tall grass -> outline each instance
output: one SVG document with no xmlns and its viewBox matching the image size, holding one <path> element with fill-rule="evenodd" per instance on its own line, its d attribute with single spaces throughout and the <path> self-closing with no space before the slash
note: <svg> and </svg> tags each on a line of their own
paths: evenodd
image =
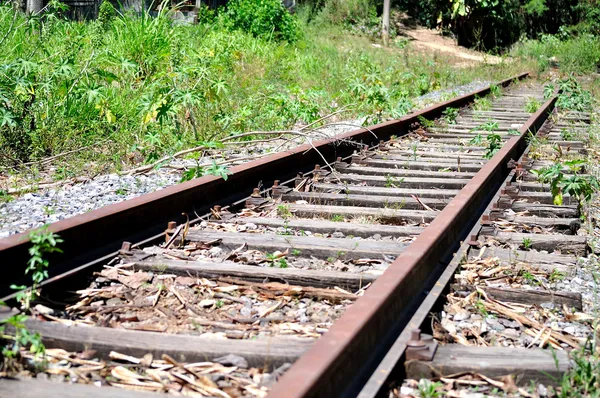
<svg viewBox="0 0 600 398">
<path fill-rule="evenodd" d="M 571 72 L 584 73 L 595 72 L 600 65 L 600 37 L 585 33 L 575 37 L 570 37 L 562 39 L 557 35 L 544 35 L 538 40 L 523 40 L 516 44 L 511 51 L 514 56 L 525 58 L 534 58 L 539 64 L 539 66 L 542 71 L 549 67 L 552 61 L 556 61 L 562 70 L 566 72 Z"/>
<path fill-rule="evenodd" d="M 90 160 L 118 170 L 140 160 L 150 162 L 166 154 L 220 137 L 247 131 L 285 129 L 297 123 L 308 123 L 343 106 L 352 108 L 348 116 L 375 115 L 373 121 L 402 115 L 410 109 L 412 99 L 432 90 L 470 81 L 475 77 L 492 78 L 505 77 L 519 68 L 518 64 L 458 69 L 432 54 L 400 52 L 373 47 L 366 37 L 351 36 L 339 27 L 300 23 L 303 31 L 300 39 L 292 44 L 259 38 L 241 31 L 232 32 L 211 18 L 197 25 L 175 25 L 166 8 L 158 16 L 108 15 L 90 23 L 66 22 L 52 9 L 42 18 L 27 18 L 6 6 L 0 6 L 0 32 L 6 33 L 0 54 L 0 165 L 13 165 L 101 142 L 91 151 L 78 152 L 75 156 L 81 161 L 80 169 L 89 168 Z"/>
</svg>

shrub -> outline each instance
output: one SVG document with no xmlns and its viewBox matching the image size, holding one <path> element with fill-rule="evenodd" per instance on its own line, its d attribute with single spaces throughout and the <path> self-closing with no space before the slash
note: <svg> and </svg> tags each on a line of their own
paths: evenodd
<svg viewBox="0 0 600 398">
<path fill-rule="evenodd" d="M 227 12 L 224 14 L 223 23 L 233 29 L 239 29 L 249 33 L 256 37 L 293 42 L 298 39 L 300 31 L 296 18 L 288 12 L 279 0 L 232 0 L 228 5 Z"/>
</svg>

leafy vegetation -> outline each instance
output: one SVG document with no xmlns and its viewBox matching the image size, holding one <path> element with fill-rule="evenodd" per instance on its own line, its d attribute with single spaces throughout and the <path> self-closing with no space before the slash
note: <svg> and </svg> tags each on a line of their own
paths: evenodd
<svg viewBox="0 0 600 398">
<path fill-rule="evenodd" d="M 549 184 L 555 205 L 562 205 L 564 192 L 577 199 L 580 208 L 591 199 L 593 193 L 600 188 L 600 184 L 594 176 L 578 174 L 581 170 L 586 161 L 582 159 L 568 160 L 563 163 L 557 162 L 550 166 L 531 171 L 537 176 L 539 182 L 545 184 Z M 565 170 L 571 172 L 566 175 Z"/>
<path fill-rule="evenodd" d="M 24 274 L 31 277 L 32 283 L 31 287 L 11 285 L 11 288 L 17 290 L 16 298 L 21 304 L 23 313 L 16 314 L 0 321 L 0 337 L 8 342 L 1 350 L 5 361 L 18 358 L 21 348 L 26 348 L 36 356 L 42 356 L 46 350 L 39 334 L 30 332 L 25 325 L 32 302 L 37 298 L 40 290 L 39 286 L 48 276 L 48 269 L 49 265 L 48 254 L 62 252 L 58 245 L 63 242 L 58 235 L 48 231 L 47 227 L 43 227 L 30 233 L 29 238 L 32 244 L 29 250 L 30 257 Z M 13 329 L 12 334 L 6 334 L 7 325 Z"/>
<path fill-rule="evenodd" d="M 344 118 L 370 114 L 368 124 L 410 112 L 415 97 L 436 89 L 468 82 L 475 78 L 497 79 L 513 73 L 521 67 L 517 64 L 456 69 L 441 57 L 416 52 L 405 58 L 406 49 L 395 53 L 377 48 L 362 34 L 347 40 L 347 29 L 338 15 L 354 15 L 353 23 L 372 17 L 372 7 L 363 1 L 347 2 L 338 11 L 331 2 L 318 7 L 311 18 L 308 6 L 299 9 L 296 16 L 281 10 L 279 2 L 236 0 L 224 14 L 203 10 L 198 25 L 174 24 L 168 7 L 163 7 L 156 17 L 144 12 L 139 15 L 118 14 L 108 2 L 103 3 L 98 20 L 86 23 L 63 20 L 61 3 L 51 2 L 43 17 L 21 15 L 8 5 L 0 5 L 0 31 L 4 32 L 0 57 L 0 145 L 3 149 L 0 165 L 16 167 L 23 163 L 82 148 L 89 148 L 69 155 L 67 168 L 56 167 L 58 180 L 85 170 L 90 173 L 127 169 L 140 162 L 151 164 L 164 156 L 195 146 L 219 149 L 219 139 L 245 132 L 281 130 L 312 122 L 343 107 L 349 109 Z M 184 179 L 205 175 L 205 168 L 188 171 Z M 248 140 L 255 139 L 258 135 L 244 136 Z"/>
</svg>

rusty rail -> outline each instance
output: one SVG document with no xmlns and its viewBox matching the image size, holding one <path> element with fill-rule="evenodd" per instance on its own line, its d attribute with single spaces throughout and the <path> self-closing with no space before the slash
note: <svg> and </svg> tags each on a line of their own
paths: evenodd
<svg viewBox="0 0 600 398">
<path fill-rule="evenodd" d="M 303 355 L 273 388 L 268 397 L 324 397 L 355 396 L 370 376 L 370 372 L 382 358 L 408 323 L 412 315 L 425 298 L 455 252 L 508 174 L 510 161 L 518 159 L 526 149 L 526 132 L 538 130 L 554 107 L 556 98 L 551 98 L 519 130 L 520 136 L 511 138 L 502 148 L 469 182 L 424 231 L 391 265 L 355 304 L 351 306 L 323 337 L 317 341 L 307 353 Z M 404 352 L 409 336 L 403 333 L 404 341 L 399 349 Z"/>
</svg>

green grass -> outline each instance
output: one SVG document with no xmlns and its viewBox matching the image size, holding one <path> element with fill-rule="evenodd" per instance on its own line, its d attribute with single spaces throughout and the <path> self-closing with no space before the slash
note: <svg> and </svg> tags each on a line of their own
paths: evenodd
<svg viewBox="0 0 600 398">
<path fill-rule="evenodd" d="M 79 148 L 90 147 L 60 159 L 70 173 L 120 171 L 141 163 L 150 163 L 168 154 L 199 145 L 220 149 L 219 139 L 244 132 L 288 129 L 297 124 L 310 123 L 345 106 L 349 110 L 339 117 L 348 118 L 369 114 L 368 124 L 409 113 L 416 97 L 431 91 L 480 79 L 501 79 L 525 68 L 519 63 L 457 68 L 443 56 L 420 53 L 411 49 L 376 48 L 365 34 L 350 36 L 344 26 L 299 22 L 302 34 L 294 43 L 258 38 L 243 32 L 233 32 L 210 19 L 197 25 L 174 25 L 165 9 L 158 17 L 125 15 L 84 23 L 66 21 L 51 13 L 44 18 L 27 21 L 23 15 L 14 16 L 12 8 L 0 5 L 0 32 L 7 32 L 0 54 L 0 145 L 3 149 L 0 166 L 15 167 L 24 162 L 48 157 Z M 250 141 L 258 136 L 245 136 Z"/>
<path fill-rule="evenodd" d="M 562 39 L 557 35 L 542 35 L 539 40 L 527 39 L 521 41 L 514 45 L 511 51 L 511 55 L 523 59 L 534 59 L 538 65 L 540 71 L 544 71 L 549 67 L 557 63 L 560 69 L 565 72 L 571 72 L 584 73 L 595 72 L 600 59 L 600 41 L 597 36 L 589 34 L 582 34 L 578 36 Z"/>
</svg>

